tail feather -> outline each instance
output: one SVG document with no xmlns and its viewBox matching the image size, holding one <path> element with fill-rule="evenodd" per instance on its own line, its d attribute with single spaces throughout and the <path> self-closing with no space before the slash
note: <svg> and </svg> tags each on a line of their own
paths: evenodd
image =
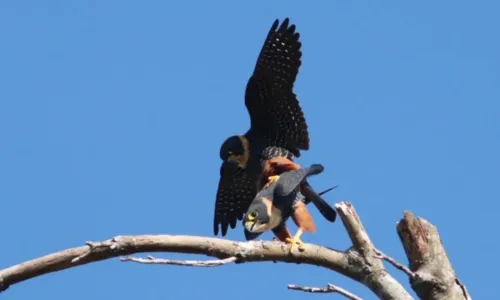
<svg viewBox="0 0 500 300">
<path fill-rule="evenodd" d="M 338 185 L 336 185 L 334 186 L 329 188 L 318 193 L 318 195 L 322 196 L 323 195 L 338 187 Z M 311 202 L 309 199 L 305 199 L 304 203 L 305 202 L 307 204 Z"/>
<path fill-rule="evenodd" d="M 327 220 L 331 222 L 335 222 L 337 214 L 334 208 L 323 199 L 321 195 L 337 187 L 336 186 L 324 191 L 319 194 L 314 191 L 307 181 L 304 181 L 301 185 L 301 192 L 305 198 L 304 203 L 307 204 L 311 201 L 319 211 L 325 218 Z"/>
</svg>

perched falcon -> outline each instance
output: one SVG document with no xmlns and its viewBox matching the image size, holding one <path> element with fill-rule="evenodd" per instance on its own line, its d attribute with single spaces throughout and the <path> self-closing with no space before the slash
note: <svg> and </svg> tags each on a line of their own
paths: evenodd
<svg viewBox="0 0 500 300">
<path fill-rule="evenodd" d="M 301 43 L 294 24 L 290 25 L 288 17 L 279 25 L 278 19 L 274 22 L 266 38 L 257 60 L 254 71 L 247 84 L 245 94 L 245 104 L 250 116 L 250 129 L 243 135 L 234 135 L 225 140 L 220 149 L 220 157 L 223 162 L 220 171 L 220 179 L 216 196 L 214 220 L 214 234 L 218 236 L 219 226 L 223 236 L 227 234 L 228 227 L 235 228 L 237 220 L 241 220 L 258 191 L 266 184 L 269 176 L 282 174 L 280 172 L 301 168 L 292 160 L 296 157 L 300 157 L 300 150 L 309 150 L 309 138 L 308 127 L 297 97 L 293 91 L 293 87 L 301 62 Z M 301 185 L 300 192 L 319 209 L 323 216 L 331 222 L 335 221 L 336 211 L 304 181 Z"/>
<path fill-rule="evenodd" d="M 300 249 L 304 245 L 300 238 L 303 232 L 313 233 L 315 230 L 315 225 L 310 214 L 306 211 L 304 211 L 305 205 L 297 196 L 300 184 L 307 176 L 319 174 L 324 170 L 323 166 L 319 164 L 314 164 L 307 168 L 284 172 L 280 175 L 273 176 L 270 180 L 256 196 L 251 203 L 243 219 L 244 231 L 247 240 L 253 240 L 263 233 L 272 230 L 277 237 L 282 241 L 291 244 L 290 252 L 292 252 L 294 244 L 298 244 Z M 297 233 L 292 237 L 285 223 L 291 217 L 293 218 L 298 227 Z"/>
</svg>

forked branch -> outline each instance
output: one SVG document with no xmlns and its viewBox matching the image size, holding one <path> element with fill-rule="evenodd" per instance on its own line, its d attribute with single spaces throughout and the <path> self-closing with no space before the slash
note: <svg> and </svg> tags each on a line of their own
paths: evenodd
<svg viewBox="0 0 500 300">
<path fill-rule="evenodd" d="M 180 235 L 151 235 L 119 236 L 100 242 L 87 242 L 85 246 L 68 249 L 28 261 L 0 270 L 0 292 L 13 285 L 29 279 L 81 265 L 121 256 L 122 261 L 146 264 L 159 264 L 201 267 L 216 267 L 232 263 L 271 262 L 299 263 L 319 266 L 339 273 L 365 285 L 381 299 L 413 299 L 407 291 L 386 270 L 382 262 L 382 258 L 396 265 L 412 277 L 412 286 L 420 296 L 424 291 L 432 291 L 432 295 L 441 295 L 436 291 L 436 286 L 428 286 L 427 279 L 441 279 L 440 284 L 454 289 L 453 295 L 469 296 L 464 285 L 459 282 L 452 270 L 443 248 L 434 244 L 440 239 L 435 229 L 435 237 L 424 242 L 423 235 L 412 229 L 413 219 L 404 220 L 397 226 L 410 261 L 410 268 L 401 265 L 376 249 L 363 226 L 353 206 L 347 202 L 340 202 L 335 205 L 340 217 L 350 236 L 353 246 L 344 252 L 312 244 L 305 243 L 304 251 L 289 252 L 289 246 L 279 241 L 259 241 L 241 242 L 218 238 Z M 151 256 L 145 258 L 131 257 L 132 253 L 163 252 L 193 254 L 202 254 L 217 259 L 213 260 L 175 260 L 155 258 Z M 356 295 L 330 284 L 327 288 L 310 288 L 292 285 L 290 289 L 314 292 L 336 292 L 352 299 L 360 299 Z M 471 299 L 469 298 L 435 298 L 424 299 Z M 439 272 L 438 267 L 444 268 L 448 272 Z M 423 260 L 425 262 L 417 264 L 415 260 Z"/>
</svg>

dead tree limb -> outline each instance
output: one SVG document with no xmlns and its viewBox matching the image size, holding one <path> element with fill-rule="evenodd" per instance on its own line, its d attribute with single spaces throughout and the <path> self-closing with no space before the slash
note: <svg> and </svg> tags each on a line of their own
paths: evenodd
<svg viewBox="0 0 500 300">
<path fill-rule="evenodd" d="M 204 261 L 200 260 L 177 260 L 156 258 L 152 256 L 148 256 L 147 258 L 139 258 L 130 256 L 126 256 L 121 258 L 120 260 L 125 262 L 128 261 L 145 264 L 162 264 L 184 266 L 209 267 L 214 267 L 219 266 L 230 263 L 236 262 L 238 259 L 234 256 L 223 259 L 209 260 Z"/>
<path fill-rule="evenodd" d="M 135 236 L 118 236 L 102 242 L 90 242 L 85 246 L 67 249 L 19 264 L 0 271 L 0 276 L 3 280 L 4 288 L 12 285 L 41 275 L 111 258 L 143 252 L 162 252 L 196 254 L 203 254 L 221 259 L 227 259 L 233 257 L 237 258 L 236 263 L 272 261 L 309 264 L 323 267 L 338 272 L 356 280 L 360 279 L 358 271 L 350 265 L 346 255 L 342 252 L 311 244 L 305 244 L 305 251 L 289 254 L 289 247 L 283 243 L 272 241 L 262 241 L 240 242 L 217 238 L 177 235 L 139 235 Z"/>
<path fill-rule="evenodd" d="M 376 250 L 353 206 L 348 202 L 341 202 L 335 205 L 343 223 L 346 228 L 351 240 L 353 243 L 353 247 L 346 251 L 347 256 L 352 256 L 351 263 L 365 269 L 361 282 L 369 288 L 381 299 L 398 299 L 402 300 L 409 299 L 413 299 L 409 293 L 404 289 L 402 285 L 387 272 L 382 262 L 377 256 Z"/>
<path fill-rule="evenodd" d="M 434 300 L 470 300 L 471 298 L 465 286 L 461 283 L 452 267 L 440 238 L 437 228 L 426 220 L 421 218 L 416 218 L 410 211 L 405 211 L 404 216 L 397 225 L 397 231 L 402 243 L 409 261 L 409 268 L 414 275 L 409 277 L 412 287 L 420 298 Z"/>
<path fill-rule="evenodd" d="M 386 271 L 382 259 L 398 264 L 397 262 L 376 249 L 369 237 L 352 205 L 347 202 L 340 202 L 335 205 L 341 219 L 349 234 L 353 246 L 345 251 L 341 251 L 317 245 L 305 243 L 304 251 L 289 253 L 289 246 L 279 241 L 261 241 L 241 242 L 218 238 L 180 235 L 151 235 L 119 236 L 100 242 L 87 242 L 85 246 L 68 249 L 28 261 L 0 270 L 0 292 L 13 285 L 29 279 L 85 264 L 122 256 L 121 260 L 146 264 L 161 264 L 200 267 L 214 267 L 232 263 L 269 262 L 299 263 L 319 266 L 339 273 L 363 284 L 381 299 L 413 299 L 403 286 Z M 443 248 L 435 247 L 432 239 L 425 240 L 428 246 L 423 242 L 425 236 L 412 229 L 416 225 L 407 225 L 407 214 L 397 227 L 410 259 L 410 268 L 400 265 L 400 268 L 410 274 L 412 285 L 419 295 L 427 290 L 425 296 L 433 294 L 433 298 L 421 298 L 426 299 L 471 299 L 469 298 L 438 298 L 446 294 L 441 287 L 459 288 L 463 295 L 468 295 L 464 286 L 458 281 L 452 270 Z M 129 255 L 145 252 L 163 252 L 193 254 L 201 254 L 216 258 L 216 260 L 175 260 L 152 258 L 136 258 Z M 334 292 L 355 297 L 352 293 L 330 285 L 325 292 Z M 427 288 L 429 275 L 434 281 L 439 279 L 439 284 Z M 440 272 L 432 264 L 438 264 L 452 273 Z M 433 226 L 436 236 L 438 242 L 437 232 Z M 415 262 L 423 260 L 423 264 Z"/>
<path fill-rule="evenodd" d="M 324 288 L 314 287 L 303 286 L 291 284 L 289 284 L 287 289 L 311 293 L 337 293 L 344 296 L 349 299 L 352 300 L 362 300 L 361 298 L 346 290 L 342 288 L 332 284 L 328 284 L 328 286 Z"/>
</svg>

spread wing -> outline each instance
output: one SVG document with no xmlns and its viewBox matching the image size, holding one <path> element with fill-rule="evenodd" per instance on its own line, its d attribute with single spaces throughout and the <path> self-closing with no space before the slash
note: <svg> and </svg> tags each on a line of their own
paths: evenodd
<svg viewBox="0 0 500 300">
<path fill-rule="evenodd" d="M 279 20 L 274 22 L 267 36 L 258 58 L 254 71 L 247 84 L 245 96 L 245 103 L 251 119 L 251 131 L 266 139 L 267 144 L 286 148 L 293 152 L 295 156 L 300 157 L 300 149 L 309 150 L 309 136 L 307 124 L 298 100 L 293 90 L 294 83 L 301 65 L 301 45 L 299 33 L 295 32 L 295 25 L 290 26 L 288 17 L 278 28 Z"/>
<path fill-rule="evenodd" d="M 240 168 L 234 163 L 223 162 L 220 172 L 220 179 L 216 196 L 214 223 L 214 235 L 218 234 L 220 225 L 222 236 L 226 235 L 229 226 L 235 228 L 237 220 L 241 220 L 255 196 L 257 192 L 256 179 L 250 177 L 246 171 Z"/>
</svg>

